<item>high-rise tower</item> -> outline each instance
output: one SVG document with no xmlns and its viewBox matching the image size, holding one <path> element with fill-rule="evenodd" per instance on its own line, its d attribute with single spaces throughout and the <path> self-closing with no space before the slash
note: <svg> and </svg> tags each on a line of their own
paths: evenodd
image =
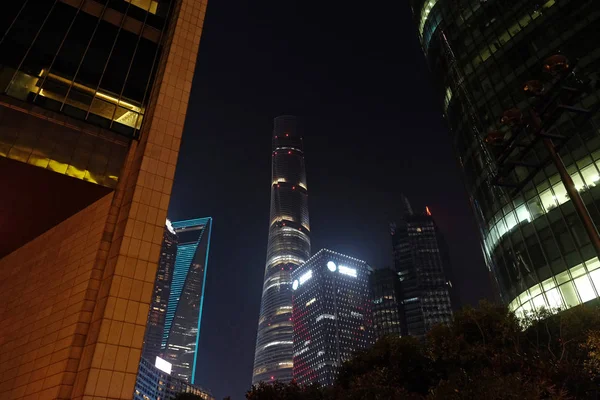
<svg viewBox="0 0 600 400">
<path fill-rule="evenodd" d="M 144 345 L 142 351 L 142 357 L 153 363 L 157 356 L 162 356 L 161 350 L 162 346 L 167 308 L 171 291 L 171 287 L 177 252 L 177 235 L 170 221 L 166 219 L 166 225 L 164 230 L 162 246 L 155 280 L 152 300 L 148 317 L 144 339 Z"/>
<path fill-rule="evenodd" d="M 450 278 L 450 268 L 448 255 L 446 251 L 445 244 L 428 208 L 423 214 L 414 214 L 408 200 L 404 199 L 405 204 L 403 208 L 404 215 L 395 223 L 391 224 L 391 232 L 395 270 L 400 280 L 403 315 L 402 325 L 408 335 L 423 336 L 434 325 L 440 323 L 450 323 L 452 316 L 452 288 Z"/>
<path fill-rule="evenodd" d="M 600 226 L 600 91 L 598 67 L 600 60 L 600 43 L 595 39 L 600 21 L 600 2 L 575 0 L 411 0 L 419 37 L 431 70 L 440 105 L 444 111 L 470 200 L 480 231 L 485 259 L 505 303 L 519 314 L 544 307 L 566 309 L 600 297 L 600 242 L 597 231 Z"/>
<path fill-rule="evenodd" d="M 271 207 L 268 246 L 254 363 L 252 382 L 257 383 L 261 381 L 288 381 L 292 379 L 293 355 L 292 296 L 291 271 L 305 262 L 310 257 L 310 232 L 307 199 L 307 189 L 302 138 L 297 128 L 296 118 L 292 116 L 275 117 L 272 145 Z"/>
<path fill-rule="evenodd" d="M 322 249 L 301 266 L 294 270 L 292 287 L 293 291 L 294 323 L 294 379 L 301 384 L 317 383 L 324 386 L 334 385 L 340 366 L 358 351 L 366 349 L 373 344 L 372 330 L 371 297 L 369 282 L 369 275 L 372 270 L 368 264 L 355 258 L 326 249 Z"/>
<path fill-rule="evenodd" d="M 191 383 L 195 383 L 195 376 L 197 357 L 197 349 L 199 338 L 209 251 L 212 226 L 212 217 L 172 222 L 172 227 L 177 236 L 177 250 L 166 313 L 162 344 L 164 359 L 173 364 L 172 375 Z"/>
</svg>

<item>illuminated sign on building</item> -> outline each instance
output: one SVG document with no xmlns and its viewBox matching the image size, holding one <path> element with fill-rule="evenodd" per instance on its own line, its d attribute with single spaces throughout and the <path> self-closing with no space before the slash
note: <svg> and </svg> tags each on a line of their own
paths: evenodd
<svg viewBox="0 0 600 400">
<path fill-rule="evenodd" d="M 155 362 L 155 367 L 164 372 L 168 374 L 171 374 L 172 366 L 172 364 L 165 360 L 160 357 L 157 356 Z"/>
</svg>

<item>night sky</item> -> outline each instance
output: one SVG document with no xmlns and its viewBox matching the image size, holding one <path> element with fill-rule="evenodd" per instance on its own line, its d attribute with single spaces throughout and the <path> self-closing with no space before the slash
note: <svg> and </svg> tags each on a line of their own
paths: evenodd
<svg viewBox="0 0 600 400">
<path fill-rule="evenodd" d="M 387 220 L 400 210 L 399 195 L 406 194 L 417 211 L 429 206 L 450 247 L 456 286 L 463 303 L 475 303 L 483 297 L 492 297 L 476 230 L 440 108 L 434 97 L 425 60 L 419 47 L 408 2 L 280 1 L 216 0 L 209 2 L 169 214 L 172 220 L 211 216 L 214 220 L 200 341 L 198 383 L 210 389 L 218 400 L 227 395 L 240 400 L 250 385 L 266 253 L 269 216 L 272 118 L 282 114 L 293 114 L 302 119 L 307 170 L 313 253 L 325 247 L 365 260 L 375 268 L 391 265 L 391 248 Z"/>
</svg>

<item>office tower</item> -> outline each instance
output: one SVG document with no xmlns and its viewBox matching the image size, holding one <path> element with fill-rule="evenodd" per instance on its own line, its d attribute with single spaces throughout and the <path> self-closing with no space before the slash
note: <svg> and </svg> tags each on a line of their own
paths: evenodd
<svg viewBox="0 0 600 400">
<path fill-rule="evenodd" d="M 203 400 L 215 400 L 211 393 L 205 389 L 196 385 L 193 385 L 184 380 L 177 378 L 170 373 L 171 365 L 160 358 L 156 364 L 142 357 L 140 363 L 138 377 L 133 395 L 133 400 L 174 400 L 179 393 L 191 393 Z"/>
<path fill-rule="evenodd" d="M 173 221 L 171 225 L 177 236 L 178 245 L 166 313 L 164 331 L 161 345 L 165 360 L 173 364 L 172 375 L 187 382 L 195 383 L 195 375 L 197 364 L 197 349 L 199 338 L 206 277 L 212 226 L 212 217 L 180 221 Z"/>
<path fill-rule="evenodd" d="M 324 248 L 313 256 L 304 264 L 292 271 L 293 307 L 293 325 L 294 329 L 293 342 L 293 377 L 299 384 L 318 383 L 325 386 L 332 385 L 335 381 L 338 369 L 344 361 L 349 360 L 355 352 L 365 349 L 373 343 L 372 335 L 371 298 L 369 289 L 369 275 L 371 268 L 363 261 Z"/>
<path fill-rule="evenodd" d="M 0 19 L 0 168 L 4 190 L 0 200 L 0 288 L 6 299 L 0 303 L 0 381 L 4 398 L 121 399 L 132 398 L 167 212 L 206 7 L 206 0 L 132 1 L 59 0 L 4 3 Z"/>
<path fill-rule="evenodd" d="M 598 257 L 597 227 L 600 222 L 599 201 L 599 165 L 600 150 L 598 64 L 600 60 L 600 44 L 594 39 L 600 20 L 600 2 L 571 0 L 521 1 L 489 1 L 413 0 L 412 5 L 419 35 L 450 130 L 454 147 L 482 238 L 482 247 L 486 261 L 504 302 L 519 314 L 540 308 L 565 309 L 597 298 L 600 290 L 600 264 Z"/>
<path fill-rule="evenodd" d="M 373 334 L 375 339 L 379 339 L 387 335 L 400 336 L 406 335 L 406 330 L 400 283 L 400 278 L 394 269 L 386 268 L 381 269 L 376 269 L 369 275 L 372 303 Z"/>
<path fill-rule="evenodd" d="M 399 277 L 404 315 L 404 324 L 408 335 L 420 337 L 427 333 L 432 326 L 439 323 L 450 323 L 452 316 L 452 284 L 450 280 L 450 269 L 448 256 L 439 231 L 428 208 L 423 214 L 414 214 L 411 207 L 404 207 L 404 215 L 396 222 L 391 224 L 391 232 L 395 270 Z"/>
<path fill-rule="evenodd" d="M 292 299 L 291 276 L 292 270 L 305 262 L 310 257 L 310 232 L 307 199 L 307 190 L 302 137 L 297 126 L 296 118 L 292 116 L 275 117 L 272 144 L 271 208 L 267 256 L 257 337 L 252 383 L 280 380 L 286 382 L 292 380 Z"/>
<path fill-rule="evenodd" d="M 155 281 L 154 292 L 148 317 L 142 356 L 152 363 L 159 356 L 172 364 L 172 375 L 187 382 L 194 383 L 197 358 L 197 347 L 199 338 L 204 296 L 204 287 L 207 271 L 212 225 L 212 218 L 208 217 L 181 221 L 167 221 Z"/>
<path fill-rule="evenodd" d="M 177 235 L 170 221 L 166 219 L 166 222 L 155 281 L 154 289 L 150 306 L 142 351 L 142 357 L 153 363 L 157 356 L 162 356 L 162 345 L 168 303 L 171 291 L 171 286 L 177 252 Z"/>
</svg>

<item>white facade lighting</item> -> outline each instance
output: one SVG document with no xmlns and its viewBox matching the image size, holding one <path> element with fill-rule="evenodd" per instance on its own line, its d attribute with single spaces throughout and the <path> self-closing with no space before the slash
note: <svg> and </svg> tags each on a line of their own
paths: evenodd
<svg viewBox="0 0 600 400">
<path fill-rule="evenodd" d="M 298 288 L 299 284 L 298 280 L 294 280 L 292 284 L 292 289 L 295 290 Z"/>
<path fill-rule="evenodd" d="M 171 234 L 176 234 L 175 230 L 174 229 L 172 226 L 171 221 L 168 219 L 166 219 L 166 226 L 169 232 L 173 233 Z"/>
<path fill-rule="evenodd" d="M 337 268 L 339 268 L 339 272 L 342 274 L 354 277 L 357 277 L 357 273 L 356 269 L 351 268 L 346 266 L 341 265 Z"/>
<path fill-rule="evenodd" d="M 299 281 L 299 285 L 300 285 L 304 284 L 307 280 L 311 279 L 313 275 L 312 270 L 309 270 L 301 276 L 300 275 Z"/>
<path fill-rule="evenodd" d="M 172 364 L 165 360 L 160 357 L 157 356 L 155 362 L 155 367 L 160 370 L 170 375 L 172 370 Z"/>
<path fill-rule="evenodd" d="M 331 272 L 335 272 L 337 268 L 337 267 L 335 263 L 336 262 L 330 261 L 327 263 L 327 267 Z"/>
</svg>

